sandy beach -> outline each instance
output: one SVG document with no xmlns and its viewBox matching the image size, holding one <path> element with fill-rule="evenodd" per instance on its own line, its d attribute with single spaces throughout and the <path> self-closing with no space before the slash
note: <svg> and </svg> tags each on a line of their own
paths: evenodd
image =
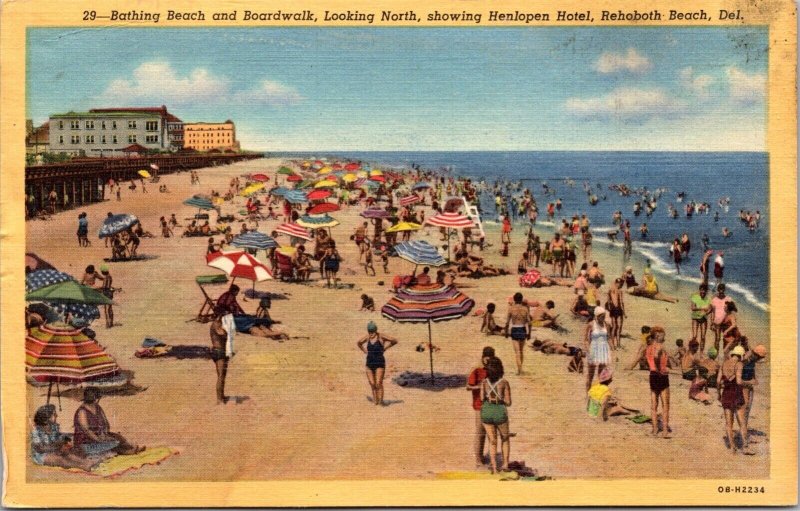
<svg viewBox="0 0 800 511">
<path fill-rule="evenodd" d="M 237 355 L 230 362 L 226 390 L 236 401 L 217 406 L 214 393 L 216 376 L 210 359 L 139 359 L 134 356 L 144 337 L 155 337 L 173 346 L 209 346 L 209 325 L 193 321 L 204 298 L 194 280 L 197 275 L 220 273 L 204 263 L 207 238 L 160 238 L 159 218 L 174 213 L 182 223 L 197 211 L 181 202 L 195 193 L 226 190 L 231 177 L 258 171 L 273 178 L 282 160 L 264 159 L 199 170 L 201 185 L 191 187 L 188 173 L 162 176 L 159 184 L 148 184 L 148 194 L 122 189 L 122 198 L 55 215 L 50 221 L 27 221 L 27 249 L 79 280 L 87 264 L 101 265 L 110 252 L 96 234 L 107 212 L 135 214 L 155 238 L 142 240 L 139 250 L 148 260 L 108 263 L 115 285 L 123 290 L 115 296 L 115 327 L 106 329 L 102 320 L 94 322 L 98 340 L 124 369 L 135 373 L 133 383 L 145 389 L 133 395 L 104 397 L 103 406 L 114 428 L 141 445 L 171 447 L 181 452 L 163 463 L 125 474 L 120 481 L 206 481 L 316 479 L 432 479 L 442 472 L 475 470 L 472 449 L 474 418 L 470 394 L 462 388 L 432 390 L 399 386 L 392 380 L 406 371 L 426 374 L 429 355 L 413 349 L 427 338 L 427 325 L 394 324 L 377 313 L 358 312 L 362 292 L 374 298 L 378 309 L 389 300 L 391 275 L 410 273 L 414 265 L 393 257 L 386 276 L 376 260 L 377 277 L 366 276 L 350 236 L 360 220 L 360 208 L 353 207 L 331 214 L 342 223 L 332 231 L 343 260 L 339 278 L 354 289 L 335 289 L 270 280 L 258 284 L 256 289 L 286 296 L 273 301 L 272 315 L 292 338 L 281 342 L 240 334 L 236 338 Z M 750 421 L 753 456 L 733 455 L 725 448 L 722 409 L 717 401 L 707 406 L 688 399 L 689 384 L 676 372 L 670 376 L 672 439 L 652 438 L 649 427 L 615 417 L 606 422 L 587 416 L 583 376 L 567 372 L 568 357 L 535 353 L 526 346 L 524 376 L 513 375 L 514 355 L 509 339 L 479 334 L 480 317 L 471 316 L 433 325 L 436 371 L 444 375 L 466 375 L 480 363 L 481 348 L 493 345 L 504 364 L 515 402 L 510 409 L 511 457 L 552 478 L 760 478 L 769 476 L 769 359 L 758 366 L 759 385 Z M 642 324 L 663 324 L 670 351 L 676 338 L 690 339 L 689 296 L 695 289 L 687 283 L 660 279 L 663 291 L 681 298 L 677 305 L 626 296 L 623 350 L 614 352 L 614 393 L 627 405 L 649 414 L 648 372 L 623 370 L 632 358 Z M 567 311 L 574 295 L 568 287 L 521 289 L 514 274 L 477 280 L 458 279 L 459 288 L 482 308 L 495 301 L 498 321 L 505 319 L 507 297 L 520 290 L 527 299 L 554 300 L 569 333 L 557 334 L 534 328 L 533 335 L 581 346 L 584 326 Z M 387 354 L 386 407 L 373 406 L 364 371 L 364 356 L 355 346 L 371 319 L 383 332 L 400 340 Z M 519 223 L 513 231 L 510 257 L 500 257 L 498 226 L 487 226 L 487 262 L 514 270 L 524 246 L 525 229 Z M 752 342 L 768 344 L 767 314 L 740 304 L 739 325 Z M 596 243 L 593 253 L 608 277 L 621 274 L 621 250 Z M 27 477 L 30 482 L 72 482 L 87 480 L 86 476 L 42 469 L 28 462 Z M 88 212 L 91 247 L 79 249 L 75 235 L 78 212 Z M 79 401 L 62 397 L 61 428 L 70 430 Z M 28 417 L 45 401 L 45 389 L 28 386 Z M 438 231 L 427 227 L 413 236 L 437 244 Z M 238 212 L 245 199 L 223 205 L 223 214 Z M 270 233 L 281 221 L 260 222 L 260 232 Z M 248 312 L 255 312 L 257 301 L 239 301 Z M 539 228 L 544 241 L 553 228 Z M 208 287 L 217 297 L 226 287 Z M 634 262 L 638 279 L 643 266 Z M 157 191 L 165 183 L 171 193 Z"/>
</svg>

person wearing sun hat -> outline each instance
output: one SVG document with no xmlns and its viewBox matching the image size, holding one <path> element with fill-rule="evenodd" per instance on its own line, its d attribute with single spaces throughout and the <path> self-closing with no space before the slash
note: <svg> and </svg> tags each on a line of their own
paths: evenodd
<svg viewBox="0 0 800 511">
<path fill-rule="evenodd" d="M 755 369 L 756 364 L 767 356 L 767 348 L 763 345 L 759 344 L 745 353 L 742 359 L 743 366 L 742 371 L 742 381 L 745 415 L 745 429 L 749 431 L 748 426 L 750 413 L 755 395 L 754 390 L 754 386 L 758 384 Z"/>
<path fill-rule="evenodd" d="M 397 339 L 378 333 L 378 325 L 371 320 L 367 325 L 367 335 L 363 337 L 357 342 L 357 346 L 361 351 L 367 355 L 366 360 L 366 370 L 367 378 L 371 388 L 373 401 L 374 405 L 383 405 L 383 397 L 384 393 L 383 382 L 386 364 L 384 352 L 398 343 Z"/>
<path fill-rule="evenodd" d="M 603 307 L 597 306 L 594 310 L 594 317 L 589 323 L 586 328 L 584 338 L 585 350 L 587 354 L 587 366 L 586 389 L 587 391 L 591 388 L 596 368 L 598 377 L 611 362 L 611 352 L 608 340 L 609 335 L 608 330 L 609 325 L 607 321 L 608 312 Z"/>
<path fill-rule="evenodd" d="M 742 359 L 745 354 L 744 348 L 740 345 L 731 349 L 729 356 L 723 363 L 718 371 L 717 386 L 718 394 L 724 413 L 727 443 L 732 452 L 736 454 L 737 448 L 733 432 L 734 415 L 737 419 L 740 427 L 740 433 L 744 451 L 749 452 L 749 439 L 746 427 L 742 374 L 743 366 Z"/>
</svg>

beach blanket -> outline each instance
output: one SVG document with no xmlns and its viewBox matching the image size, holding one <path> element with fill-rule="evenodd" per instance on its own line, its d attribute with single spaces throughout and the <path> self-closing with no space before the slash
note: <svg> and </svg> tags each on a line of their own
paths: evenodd
<svg viewBox="0 0 800 511">
<path fill-rule="evenodd" d="M 52 470 L 76 473 L 101 477 L 114 477 L 119 476 L 131 470 L 137 470 L 146 465 L 155 465 L 178 453 L 178 451 L 168 447 L 154 447 L 137 454 L 129 455 L 119 455 L 103 462 L 98 465 L 89 472 L 76 468 L 67 469 L 59 467 L 41 466 L 43 468 Z"/>
</svg>

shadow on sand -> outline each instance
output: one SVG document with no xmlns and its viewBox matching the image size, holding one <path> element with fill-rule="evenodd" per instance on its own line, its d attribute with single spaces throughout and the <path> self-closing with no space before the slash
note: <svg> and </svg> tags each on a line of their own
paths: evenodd
<svg viewBox="0 0 800 511">
<path fill-rule="evenodd" d="M 447 375 L 440 373 L 434 373 L 434 378 L 432 379 L 430 373 L 425 373 L 411 372 L 405 371 L 391 380 L 400 387 L 413 388 L 437 392 L 454 388 L 464 388 L 468 379 L 463 375 Z"/>
</svg>

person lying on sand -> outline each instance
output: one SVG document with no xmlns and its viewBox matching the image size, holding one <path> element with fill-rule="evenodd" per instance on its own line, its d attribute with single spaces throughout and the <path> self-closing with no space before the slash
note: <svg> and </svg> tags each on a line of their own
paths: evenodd
<svg viewBox="0 0 800 511">
<path fill-rule="evenodd" d="M 223 293 L 218 299 L 216 305 L 216 310 L 221 314 L 233 314 L 237 332 L 248 333 L 255 336 L 264 337 L 278 340 L 288 338 L 287 334 L 272 329 L 271 326 L 275 323 L 269 318 L 260 318 L 246 313 L 239 304 L 236 298 L 239 293 L 240 289 L 237 285 L 232 284 L 227 292 Z"/>
<path fill-rule="evenodd" d="M 569 346 L 566 342 L 562 343 L 548 339 L 542 340 L 536 339 L 531 343 L 531 348 L 535 351 L 539 351 L 545 354 L 556 354 L 570 356 L 575 356 L 581 349 L 574 346 Z"/>
<path fill-rule="evenodd" d="M 612 382 L 612 374 L 610 368 L 605 368 L 599 376 L 599 381 L 590 387 L 588 393 L 587 413 L 593 417 L 601 416 L 605 422 L 610 416 L 635 415 L 641 411 L 624 406 L 618 399 L 614 397 L 609 386 Z"/>
</svg>

